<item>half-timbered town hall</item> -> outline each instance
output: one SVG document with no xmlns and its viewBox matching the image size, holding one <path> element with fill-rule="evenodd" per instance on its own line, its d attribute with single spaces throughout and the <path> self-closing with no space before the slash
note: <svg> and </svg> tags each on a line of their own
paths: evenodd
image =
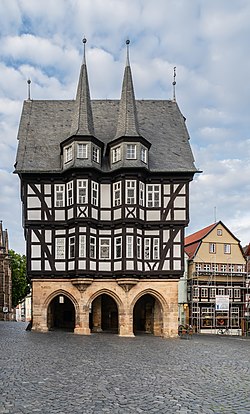
<svg viewBox="0 0 250 414">
<path fill-rule="evenodd" d="M 91 100 L 84 48 L 84 53 L 75 100 L 25 100 L 23 107 L 18 136 L 19 143 L 15 171 L 21 179 L 21 196 L 23 205 L 24 227 L 27 246 L 27 273 L 32 282 L 33 308 L 33 330 L 45 331 L 59 328 L 68 329 L 80 334 L 107 331 L 116 333 L 122 336 L 133 336 L 141 332 L 167 337 L 177 335 L 178 321 L 178 280 L 182 276 L 184 265 L 184 230 L 189 220 L 189 184 L 196 170 L 184 118 L 175 100 L 136 100 L 128 54 L 122 84 L 120 100 Z"/>
</svg>

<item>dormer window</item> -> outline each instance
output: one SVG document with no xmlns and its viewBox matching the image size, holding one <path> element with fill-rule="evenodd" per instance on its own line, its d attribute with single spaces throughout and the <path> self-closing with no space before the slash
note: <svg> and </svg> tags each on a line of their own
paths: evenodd
<svg viewBox="0 0 250 414">
<path fill-rule="evenodd" d="M 127 149 L 126 158 L 129 159 L 136 159 L 136 145 L 134 144 L 127 144 Z"/>
<path fill-rule="evenodd" d="M 73 158 L 73 146 L 71 145 L 67 147 L 64 150 L 64 162 L 66 163 L 72 160 Z"/>
<path fill-rule="evenodd" d="M 115 147 L 112 151 L 112 163 L 115 163 L 121 160 L 121 147 L 119 146 L 117 147 Z"/>
<path fill-rule="evenodd" d="M 141 149 L 141 161 L 147 164 L 147 149 L 143 147 Z"/>
<path fill-rule="evenodd" d="M 87 159 L 88 157 L 88 144 L 84 143 L 78 143 L 77 146 L 77 158 L 83 159 Z"/>
<path fill-rule="evenodd" d="M 92 160 L 97 163 L 101 162 L 100 161 L 100 150 L 97 146 L 93 146 L 92 149 Z"/>
</svg>

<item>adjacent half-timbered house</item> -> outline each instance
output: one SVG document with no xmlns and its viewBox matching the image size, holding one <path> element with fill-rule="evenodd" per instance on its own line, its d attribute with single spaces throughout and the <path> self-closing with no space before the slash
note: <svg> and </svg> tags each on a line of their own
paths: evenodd
<svg viewBox="0 0 250 414">
<path fill-rule="evenodd" d="M 127 55 L 120 100 L 91 100 L 84 49 L 84 57 L 80 72 L 76 99 L 71 101 L 25 100 L 23 107 L 18 136 L 19 143 L 15 171 L 21 179 L 21 195 L 23 206 L 25 236 L 27 243 L 27 263 L 28 275 L 32 282 L 33 302 L 33 329 L 44 331 L 55 328 L 67 328 L 83 334 L 105 330 L 116 332 L 123 336 L 132 336 L 136 333 L 142 331 L 164 336 L 173 336 L 177 335 L 178 315 L 177 286 L 184 267 L 184 230 L 189 220 L 189 184 L 196 170 L 184 118 L 174 100 L 135 100 L 131 69 Z"/>
</svg>

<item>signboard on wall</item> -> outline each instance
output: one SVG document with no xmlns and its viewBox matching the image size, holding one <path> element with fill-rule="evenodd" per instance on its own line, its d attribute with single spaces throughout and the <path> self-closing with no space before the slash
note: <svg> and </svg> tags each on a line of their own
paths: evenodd
<svg viewBox="0 0 250 414">
<path fill-rule="evenodd" d="M 229 311 L 229 295 L 216 295 L 215 300 L 216 298 L 215 306 L 215 310 L 218 311 Z"/>
</svg>

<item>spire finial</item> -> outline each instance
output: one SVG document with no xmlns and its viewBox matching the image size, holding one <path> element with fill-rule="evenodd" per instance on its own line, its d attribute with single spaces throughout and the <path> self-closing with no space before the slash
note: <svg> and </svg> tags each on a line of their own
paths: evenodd
<svg viewBox="0 0 250 414">
<path fill-rule="evenodd" d="M 28 99 L 30 102 L 31 98 L 30 94 L 31 88 L 30 89 L 31 81 L 30 79 L 29 79 L 27 80 L 28 88 Z"/>
<path fill-rule="evenodd" d="M 128 39 L 126 40 L 127 50 L 127 57 L 126 66 L 130 66 L 129 57 L 129 48 L 130 40 Z"/>
<path fill-rule="evenodd" d="M 174 67 L 173 72 L 173 83 L 172 81 L 173 89 L 173 101 L 176 101 L 176 96 L 175 92 L 176 80 L 175 82 L 176 74 L 176 67 Z"/>
<path fill-rule="evenodd" d="M 83 64 L 86 64 L 86 57 L 85 52 L 87 39 L 86 39 L 84 35 L 84 38 L 82 40 L 84 47 L 83 60 Z"/>
</svg>

